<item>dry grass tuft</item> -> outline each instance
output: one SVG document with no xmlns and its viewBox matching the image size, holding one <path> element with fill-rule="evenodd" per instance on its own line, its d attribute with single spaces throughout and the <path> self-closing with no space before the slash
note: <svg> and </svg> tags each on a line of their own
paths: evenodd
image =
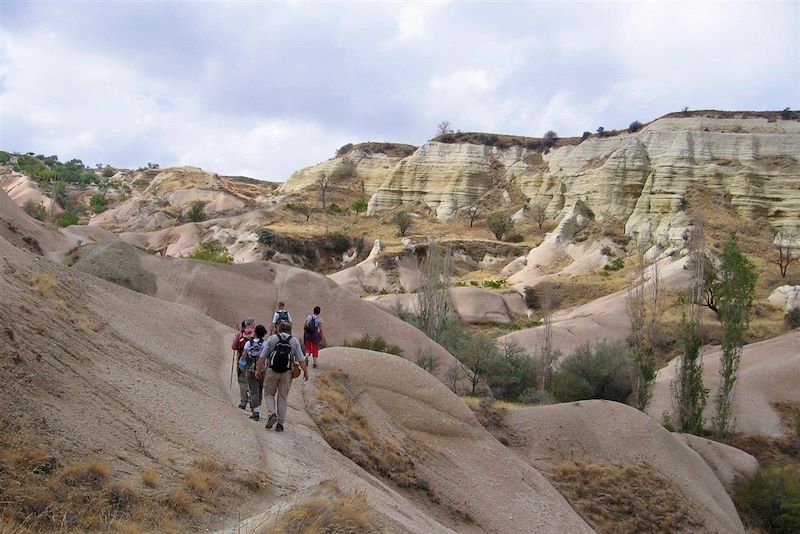
<svg viewBox="0 0 800 534">
<path fill-rule="evenodd" d="M 192 498 L 184 489 L 178 488 L 171 492 L 164 498 L 163 503 L 174 512 L 180 516 L 189 517 L 194 517 L 196 514 L 196 508 Z"/>
<path fill-rule="evenodd" d="M 187 488 L 194 494 L 200 497 L 205 497 L 212 493 L 212 491 L 219 487 L 220 481 L 214 472 L 209 471 L 203 472 L 194 468 L 185 473 L 184 480 Z"/>
<path fill-rule="evenodd" d="M 352 493 L 344 493 L 332 483 L 324 484 L 325 488 L 317 491 L 315 496 L 309 500 L 294 506 L 278 517 L 277 521 L 266 530 L 266 534 L 282 534 L 287 532 L 309 534 L 342 533 L 373 533 L 382 531 L 381 525 L 375 517 L 364 494 L 360 492 Z"/>
<path fill-rule="evenodd" d="M 703 530 L 703 523 L 693 510 L 690 502 L 673 483 L 642 462 L 634 464 L 608 464 L 569 462 L 557 466 L 545 474 L 583 519 L 600 533 L 671 532 L 687 532 Z"/>
<path fill-rule="evenodd" d="M 31 276 L 29 284 L 32 289 L 43 296 L 52 296 L 52 290 L 56 282 L 52 275 L 43 273 L 39 273 Z"/>
<path fill-rule="evenodd" d="M 429 491 L 428 483 L 416 473 L 411 446 L 392 439 L 385 439 L 379 436 L 369 421 L 358 408 L 360 394 L 352 392 L 348 387 L 348 376 L 337 369 L 331 373 L 320 377 L 316 381 L 316 394 L 317 406 L 312 415 L 327 442 L 334 448 L 374 475 L 385 477 L 401 487 Z"/>
<path fill-rule="evenodd" d="M 148 468 L 143 470 L 141 474 L 142 481 L 144 485 L 151 488 L 157 488 L 160 484 L 159 476 L 155 470 Z"/>
<path fill-rule="evenodd" d="M 221 514 L 233 509 L 233 502 L 240 506 L 243 485 L 252 493 L 261 493 L 267 486 L 265 478 L 256 474 L 245 480 L 226 472 L 224 466 L 210 458 L 203 458 L 197 462 L 205 471 L 193 466 L 184 474 L 184 487 L 174 487 L 175 482 L 165 481 L 166 489 L 153 491 L 149 489 L 161 486 L 162 482 L 154 468 L 144 469 L 141 473 L 142 487 L 134 480 L 119 480 L 120 473 L 98 459 L 79 462 L 70 462 L 59 458 L 43 445 L 39 433 L 16 422 L 0 419 L 0 532 L 84 532 L 88 531 L 151 532 L 199 531 L 199 519 Z"/>
<path fill-rule="evenodd" d="M 65 468 L 63 475 L 64 482 L 71 485 L 82 484 L 86 484 L 98 486 L 107 481 L 111 475 L 111 467 L 100 461 L 96 460 L 88 463 L 73 464 Z"/>
</svg>

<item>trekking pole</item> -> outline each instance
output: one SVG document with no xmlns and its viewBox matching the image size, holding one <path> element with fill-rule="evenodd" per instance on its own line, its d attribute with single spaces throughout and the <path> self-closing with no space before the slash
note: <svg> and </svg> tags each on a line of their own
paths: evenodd
<svg viewBox="0 0 800 534">
<path fill-rule="evenodd" d="M 235 366 L 236 364 L 236 352 L 234 349 L 233 353 L 233 357 L 231 370 L 230 381 L 229 389 L 232 389 L 233 379 Z"/>
</svg>

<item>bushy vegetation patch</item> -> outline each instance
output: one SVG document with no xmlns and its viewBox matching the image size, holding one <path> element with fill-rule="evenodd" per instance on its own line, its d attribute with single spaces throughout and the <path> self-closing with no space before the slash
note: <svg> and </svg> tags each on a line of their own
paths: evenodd
<svg viewBox="0 0 800 534">
<path fill-rule="evenodd" d="M 77 224 L 79 220 L 77 215 L 73 213 L 69 212 L 65 212 L 58 215 L 53 218 L 53 223 L 57 226 L 61 228 Z"/>
<path fill-rule="evenodd" d="M 403 354 L 403 349 L 396 345 L 388 343 L 381 335 L 376 335 L 374 338 L 368 334 L 366 334 L 359 338 L 352 341 L 345 340 L 342 346 L 358 348 L 391 354 L 399 356 Z"/>
<path fill-rule="evenodd" d="M 200 243 L 195 251 L 185 258 L 226 264 L 233 263 L 233 258 L 225 247 L 217 241 L 213 240 L 207 240 Z"/>
<path fill-rule="evenodd" d="M 733 497 L 737 507 L 746 522 L 753 528 L 761 528 L 771 533 L 787 534 L 800 532 L 800 469 L 789 467 L 772 467 L 758 473 L 753 477 L 736 480 Z"/>
<path fill-rule="evenodd" d="M 601 399 L 626 402 L 633 392 L 632 380 L 636 367 L 630 349 L 623 341 L 601 341 L 593 346 L 588 344 L 578 348 L 563 361 L 553 377 L 553 395 L 562 402 L 591 399 Z"/>
</svg>

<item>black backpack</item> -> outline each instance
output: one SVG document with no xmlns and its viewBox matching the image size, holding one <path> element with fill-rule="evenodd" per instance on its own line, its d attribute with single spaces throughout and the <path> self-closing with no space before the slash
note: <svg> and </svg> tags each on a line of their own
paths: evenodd
<svg viewBox="0 0 800 534">
<path fill-rule="evenodd" d="M 305 333 L 313 335 L 314 333 L 315 335 L 318 330 L 317 318 L 311 318 L 307 323 L 304 329 Z"/>
<path fill-rule="evenodd" d="M 277 324 L 281 322 L 289 322 L 289 315 L 287 311 L 283 310 L 279 310 L 276 312 L 278 316 L 276 323 Z"/>
<path fill-rule="evenodd" d="M 268 363 L 268 367 L 275 372 L 280 373 L 286 372 L 292 370 L 292 346 L 290 342 L 292 338 L 291 334 L 285 338 L 280 334 L 278 334 L 278 340 L 274 348 L 270 354 Z"/>
</svg>

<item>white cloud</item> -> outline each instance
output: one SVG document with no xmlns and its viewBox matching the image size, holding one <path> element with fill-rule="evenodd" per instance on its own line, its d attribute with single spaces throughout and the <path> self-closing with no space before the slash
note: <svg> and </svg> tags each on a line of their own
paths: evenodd
<svg viewBox="0 0 800 534">
<path fill-rule="evenodd" d="M 537 136 L 552 128 L 564 137 L 599 127 L 622 128 L 634 120 L 646 121 L 679 108 L 770 109 L 800 106 L 800 4 L 594 3 L 446 3 L 361 4 L 295 3 L 283 4 L 77 3 L 24 3 L 4 5 L 0 31 L 0 144 L 3 149 L 44 152 L 131 167 L 155 160 L 163 165 L 187 163 L 228 174 L 250 174 L 266 179 L 284 179 L 297 169 L 329 157 L 341 144 L 369 139 L 420 143 L 434 135 L 435 124 L 446 118 L 455 128 Z"/>
</svg>

